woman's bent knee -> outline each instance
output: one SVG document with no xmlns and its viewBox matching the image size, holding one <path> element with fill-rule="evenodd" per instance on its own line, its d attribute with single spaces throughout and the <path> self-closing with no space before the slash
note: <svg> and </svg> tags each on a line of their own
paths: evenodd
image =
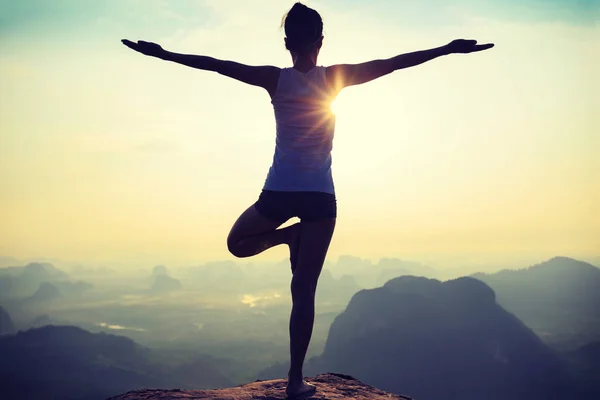
<svg viewBox="0 0 600 400">
<path fill-rule="evenodd" d="M 238 243 L 239 243 L 239 241 L 228 238 L 227 243 L 228 250 L 232 255 L 236 257 L 241 258 L 245 257 L 241 250 L 242 250 Z"/>
</svg>

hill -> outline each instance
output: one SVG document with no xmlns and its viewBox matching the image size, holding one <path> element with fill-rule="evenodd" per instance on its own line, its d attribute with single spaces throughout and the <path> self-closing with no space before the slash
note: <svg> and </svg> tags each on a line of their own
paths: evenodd
<svg viewBox="0 0 600 400">
<path fill-rule="evenodd" d="M 79 328 L 68 326 L 46 326 L 38 329 L 33 329 L 13 335 L 0 337 L 0 382 L 2 382 L 2 397 L 15 400 L 22 399 L 33 400 L 50 398 L 92 400 L 103 400 L 112 395 L 139 388 L 152 387 L 229 387 L 232 383 L 209 364 L 201 360 L 187 365 L 186 374 L 181 374 L 180 365 L 160 364 L 154 361 L 152 351 L 127 338 L 108 334 L 94 334 Z"/>
<path fill-rule="evenodd" d="M 573 376 L 576 381 L 577 386 L 581 388 L 582 394 L 582 398 L 589 398 L 591 399 L 600 397 L 600 380 L 597 378 L 600 377 L 600 341 L 587 344 L 573 351 L 567 352 L 564 355 L 565 359 L 569 362 Z"/>
<path fill-rule="evenodd" d="M 572 350 L 594 341 L 600 341 L 600 270 L 591 264 L 564 257 L 556 257 L 545 262 L 521 270 L 505 270 L 492 274 L 476 274 L 472 276 L 486 283 L 496 292 L 499 304 L 507 310 L 513 313 L 536 332 L 545 342 L 558 349 Z"/>
<path fill-rule="evenodd" d="M 92 288 L 91 284 L 83 281 L 71 282 L 67 273 L 58 269 L 49 263 L 30 263 L 24 266 L 16 267 L 0 268 L 0 300 L 22 300 L 33 297 L 41 296 L 40 300 L 44 301 L 47 295 L 55 299 L 59 297 L 63 294 L 69 296 L 79 296 Z"/>
<path fill-rule="evenodd" d="M 6 310 L 3 309 L 5 308 L 0 307 L 0 335 L 13 333 L 16 329 L 14 324 L 10 316 Z"/>
<path fill-rule="evenodd" d="M 561 360 L 524 324 L 497 304 L 494 293 L 487 285 L 473 278 L 463 278 L 445 282 L 408 276 L 390 280 L 381 288 L 360 291 L 352 299 L 347 308 L 332 324 L 323 354 L 309 361 L 307 368 L 308 373 L 334 370 L 354 376 L 364 382 L 390 392 L 405 393 L 420 400 L 455 398 L 466 400 L 522 399 L 526 400 L 559 398 L 573 388 Z"/>
<path fill-rule="evenodd" d="M 158 294 L 179 290 L 183 287 L 180 281 L 171 277 L 167 275 L 162 274 L 158 274 L 153 276 L 154 281 L 150 290 L 151 293 Z"/>
</svg>

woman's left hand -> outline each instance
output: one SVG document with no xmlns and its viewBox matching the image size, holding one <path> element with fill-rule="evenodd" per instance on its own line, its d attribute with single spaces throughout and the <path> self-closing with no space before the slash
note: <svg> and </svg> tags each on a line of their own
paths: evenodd
<svg viewBox="0 0 600 400">
<path fill-rule="evenodd" d="M 159 57 L 166 52 L 161 46 L 157 44 L 152 42 L 138 41 L 137 43 L 130 41 L 126 39 L 122 39 L 122 43 L 128 47 L 143 54 L 150 56 Z"/>
<path fill-rule="evenodd" d="M 478 45 L 476 40 L 457 39 L 446 45 L 446 47 L 449 53 L 460 53 L 464 54 L 486 50 L 495 46 L 493 43 L 483 44 Z"/>
</svg>

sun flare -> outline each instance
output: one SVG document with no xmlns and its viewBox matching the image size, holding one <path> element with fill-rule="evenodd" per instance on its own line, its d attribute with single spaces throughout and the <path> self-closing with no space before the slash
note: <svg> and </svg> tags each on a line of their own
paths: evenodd
<svg viewBox="0 0 600 400">
<path fill-rule="evenodd" d="M 330 109 L 333 114 L 336 115 L 338 114 L 338 110 L 336 100 L 335 98 L 330 104 Z"/>
<path fill-rule="evenodd" d="M 351 113 L 350 106 L 347 100 L 348 99 L 344 100 L 344 97 L 336 97 L 330 104 L 330 109 L 332 113 L 338 117 L 340 116 L 347 115 L 351 115 L 348 113 Z"/>
</svg>

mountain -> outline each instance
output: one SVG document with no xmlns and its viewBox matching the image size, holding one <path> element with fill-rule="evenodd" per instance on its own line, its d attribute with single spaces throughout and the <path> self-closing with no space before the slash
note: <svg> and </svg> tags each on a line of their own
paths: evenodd
<svg viewBox="0 0 600 400">
<path fill-rule="evenodd" d="M 352 276 L 361 287 L 366 288 L 370 288 L 379 287 L 389 280 L 401 276 L 406 275 L 425 276 L 431 278 L 435 278 L 438 274 L 432 267 L 416 262 L 393 258 L 382 258 L 374 265 L 371 260 L 343 255 L 338 258 L 337 263 L 328 263 L 325 269 L 329 269 L 335 277 L 346 275 Z"/>
<path fill-rule="evenodd" d="M 2 394 L 11 399 L 35 399 L 52 398 L 75 399 L 98 399 L 136 387 L 145 387 L 153 382 L 140 369 L 143 364 L 144 350 L 128 339 L 111 335 L 98 335 L 73 327 L 63 327 L 48 326 L 21 332 L 16 335 L 0 338 L 0 353 L 4 355 L 0 359 L 0 379 L 3 383 Z"/>
<path fill-rule="evenodd" d="M 52 284 L 47 282 L 42 282 L 39 287 L 34 294 L 25 300 L 28 304 L 34 303 L 41 304 L 45 304 L 59 299 L 62 297 L 62 293 L 60 291 L 56 286 Z"/>
<path fill-rule="evenodd" d="M 33 295 L 45 283 L 49 283 L 58 288 L 63 290 L 63 294 L 68 295 L 80 295 L 87 290 L 91 289 L 92 285 L 88 283 L 80 281 L 73 283 L 69 281 L 69 276 L 63 271 L 56 268 L 51 263 L 30 263 L 21 267 L 16 267 L 0 268 L 0 299 L 8 300 L 19 299 L 24 299 Z M 42 290 L 50 290 L 48 286 Z"/>
<path fill-rule="evenodd" d="M 48 263 L 41 263 L 33 262 L 35 263 L 30 263 L 23 267 L 22 270 L 21 277 L 35 281 L 41 282 L 44 281 L 50 281 L 67 280 L 68 276 L 65 272 L 55 268 L 52 264 Z"/>
<path fill-rule="evenodd" d="M 56 286 L 59 291 L 67 296 L 73 296 L 78 297 L 83 295 L 87 292 L 93 289 L 93 284 L 83 281 L 78 281 L 74 282 L 68 281 L 57 281 L 52 284 Z"/>
<path fill-rule="evenodd" d="M 519 320 L 496 304 L 494 291 L 483 283 L 473 278 L 462 278 L 446 282 L 410 276 L 404 276 L 390 281 L 380 288 L 360 291 L 353 297 L 345 311 L 337 317 L 331 327 L 323 354 L 309 361 L 307 367 L 308 373 L 333 370 L 354 376 L 366 383 L 392 392 L 403 393 L 420 400 L 455 398 L 466 400 L 522 399 L 527 400 L 558 398 L 571 387 L 562 362 L 536 335 Z"/>
<path fill-rule="evenodd" d="M 32 400 L 54 398 L 80 400 L 98 400 L 130 390 L 148 387 L 226 387 L 231 385 L 231 381 L 219 373 L 211 364 L 198 361 L 191 364 L 184 381 L 177 376 L 179 366 L 171 363 L 156 364 L 151 350 L 137 344 L 128 338 L 103 333 L 95 334 L 72 326 L 46 326 L 41 328 L 33 329 L 13 335 L 0 337 L 0 367 L 1 397 L 16 400 L 23 399 Z"/>
<path fill-rule="evenodd" d="M 151 288 L 151 292 L 157 294 L 164 293 L 176 290 L 179 290 L 183 287 L 180 281 L 166 275 L 159 274 L 154 276 L 154 282 Z"/>
<path fill-rule="evenodd" d="M 169 390 L 151 389 L 135 391 L 113 397 L 107 400 L 117 400 L 176 399 L 249 399 L 281 400 L 286 399 L 285 390 L 286 381 L 282 379 L 259 381 L 231 388 L 216 390 Z M 405 396 L 388 393 L 365 384 L 350 376 L 329 373 L 320 375 L 315 378 L 307 378 L 306 381 L 316 386 L 318 392 L 309 398 L 318 400 L 334 399 L 379 400 L 412 400 Z"/>
<path fill-rule="evenodd" d="M 319 279 L 317 301 L 321 304 L 325 302 L 338 304 L 343 307 L 351 298 L 355 293 L 361 289 L 357 284 L 353 277 L 345 275 L 336 280 L 328 269 L 323 269 Z"/>
<path fill-rule="evenodd" d="M 9 334 L 10 334 L 14 333 L 16 329 L 14 324 L 10 316 L 7 311 L 0 307 L 0 335 Z"/>
<path fill-rule="evenodd" d="M 191 288 L 204 291 L 217 291 L 221 293 L 241 293 L 248 284 L 248 278 L 241 267 L 232 261 L 221 261 L 219 262 L 211 262 L 198 266 L 190 267 L 182 269 L 179 273 L 186 282 L 186 288 Z M 227 281 L 227 285 L 222 284 Z"/>
<path fill-rule="evenodd" d="M 559 349 L 572 350 L 587 343 L 600 340 L 600 269 L 590 264 L 565 257 L 556 257 L 545 262 L 521 270 L 505 270 L 492 274 L 476 274 L 472 276 L 488 284 L 497 294 L 499 304 L 507 310 L 513 313 L 536 332 L 545 342 Z"/>
<path fill-rule="evenodd" d="M 153 276 L 162 275 L 168 275 L 168 273 L 166 267 L 163 265 L 158 265 L 154 267 L 152 273 Z"/>
<path fill-rule="evenodd" d="M 570 364 L 571 370 L 573 375 L 577 381 L 577 385 L 581 388 L 583 395 L 587 398 L 600 398 L 600 380 L 597 378 L 600 377 L 600 341 L 587 344 L 573 351 L 564 353 L 565 357 Z"/>
</svg>

